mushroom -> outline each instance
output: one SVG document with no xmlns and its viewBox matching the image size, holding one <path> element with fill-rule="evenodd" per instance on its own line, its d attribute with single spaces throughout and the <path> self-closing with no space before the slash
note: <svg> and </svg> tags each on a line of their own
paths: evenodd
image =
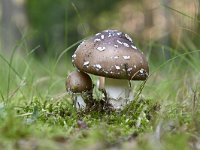
<svg viewBox="0 0 200 150">
<path fill-rule="evenodd" d="M 100 81 L 100 88 L 104 88 L 107 94 L 108 99 L 115 109 L 121 108 L 126 105 L 129 101 L 133 100 L 133 94 L 130 88 L 130 80 L 144 80 L 148 77 L 149 71 L 148 63 L 144 55 L 134 44 L 131 38 L 126 34 L 122 32 L 115 30 L 106 30 L 98 33 L 94 36 L 82 42 L 74 53 L 72 57 L 72 61 L 75 66 L 81 71 L 89 73 L 100 76 L 101 80 Z M 105 82 L 104 87 L 103 85 L 101 81 Z M 105 81 L 103 80 L 105 76 Z"/>
<path fill-rule="evenodd" d="M 70 94 L 71 92 L 74 101 L 75 107 L 78 109 L 84 109 L 86 106 L 87 101 L 92 98 L 92 92 L 93 86 L 92 81 L 89 75 L 83 72 L 79 71 L 72 71 L 68 76 L 66 82 L 66 89 Z"/>
</svg>

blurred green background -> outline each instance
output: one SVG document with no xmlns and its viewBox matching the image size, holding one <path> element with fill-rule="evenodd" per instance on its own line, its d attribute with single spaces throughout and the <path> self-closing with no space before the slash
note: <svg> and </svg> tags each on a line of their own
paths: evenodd
<svg viewBox="0 0 200 150">
<path fill-rule="evenodd" d="M 199 149 L 200 141 L 200 102 L 200 1 L 197 0 L 95 0 L 0 0 L 0 134 L 0 149 L 68 149 L 89 149 L 93 150 L 112 149 L 120 149 L 120 144 L 125 150 L 142 149 L 176 149 Z M 129 34 L 133 39 L 135 45 L 143 51 L 149 62 L 150 72 L 148 80 L 144 82 L 139 82 L 132 81 L 132 90 L 136 95 L 130 108 L 126 111 L 100 114 L 96 111 L 81 115 L 72 106 L 71 95 L 66 92 L 65 85 L 66 76 L 74 69 L 71 62 L 71 56 L 81 40 L 105 29 L 116 29 Z M 97 90 L 96 81 L 97 77 L 91 75 L 94 85 L 93 95 L 95 100 L 101 100 L 101 93 Z M 81 118 L 89 127 L 82 130 L 77 123 Z"/>
<path fill-rule="evenodd" d="M 200 27 L 198 22 L 199 16 L 199 0 L 183 0 L 179 1 L 165 0 L 143 0 L 139 1 L 135 0 L 103 0 L 99 1 L 91 0 L 41 0 L 2 0 L 1 3 L 1 50 L 7 53 L 10 53 L 16 45 L 23 41 L 26 45 L 26 52 L 35 48 L 34 53 L 37 58 L 42 60 L 45 56 L 52 57 L 57 57 L 62 51 L 78 41 L 82 40 L 82 39 L 105 29 L 115 29 L 123 31 L 129 34 L 134 40 L 137 46 L 141 48 L 144 52 L 151 51 L 152 61 L 158 61 L 163 54 L 162 47 L 166 45 L 172 48 L 186 48 L 189 44 L 191 47 L 191 43 L 187 42 L 188 38 L 194 42 L 192 44 L 198 45 Z M 70 60 L 69 56 L 76 48 L 74 46 L 66 56 Z M 170 52 L 164 51 L 166 59 L 170 58 Z M 19 50 L 24 54 L 24 49 Z"/>
</svg>

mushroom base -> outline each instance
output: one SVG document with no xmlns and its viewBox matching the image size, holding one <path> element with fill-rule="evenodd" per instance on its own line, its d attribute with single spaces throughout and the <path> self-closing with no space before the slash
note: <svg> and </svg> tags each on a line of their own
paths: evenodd
<svg viewBox="0 0 200 150">
<path fill-rule="evenodd" d="M 75 105 L 76 109 L 80 110 L 78 109 L 85 109 L 86 107 L 86 102 L 85 104 L 83 97 L 82 99 L 82 94 L 80 93 L 79 94 L 75 94 L 73 95 L 74 103 L 74 107 Z"/>
<path fill-rule="evenodd" d="M 133 93 L 129 85 L 129 81 L 127 80 L 123 80 L 108 78 L 106 78 L 105 84 L 105 88 L 107 95 L 109 103 L 113 106 L 114 109 L 121 109 L 133 100 L 133 97 L 134 99 Z"/>
</svg>

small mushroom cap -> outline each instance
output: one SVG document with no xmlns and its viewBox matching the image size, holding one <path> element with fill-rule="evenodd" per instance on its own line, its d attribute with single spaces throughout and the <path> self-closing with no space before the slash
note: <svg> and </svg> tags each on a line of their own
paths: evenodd
<svg viewBox="0 0 200 150">
<path fill-rule="evenodd" d="M 98 33 L 94 36 L 84 41 L 80 44 L 72 57 L 72 62 L 79 70 L 96 75 L 102 76 L 110 78 L 122 79 L 135 80 L 144 80 L 148 77 L 149 71 L 148 63 L 144 55 L 134 44 L 131 38 L 126 34 L 122 32 L 115 30 L 106 30 Z"/>
<path fill-rule="evenodd" d="M 92 81 L 89 75 L 83 72 L 78 71 L 74 71 L 70 73 L 67 78 L 66 83 L 66 90 L 73 93 L 80 93 L 85 92 L 91 90 L 93 86 Z"/>
</svg>

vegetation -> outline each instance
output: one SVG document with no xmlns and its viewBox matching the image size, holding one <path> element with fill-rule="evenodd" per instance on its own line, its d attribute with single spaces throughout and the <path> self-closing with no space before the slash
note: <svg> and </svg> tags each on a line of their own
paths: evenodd
<svg viewBox="0 0 200 150">
<path fill-rule="evenodd" d="M 134 83 L 133 89 L 137 95 L 134 101 L 122 111 L 118 112 L 112 111 L 108 112 L 92 110 L 88 112 L 81 111 L 77 112 L 72 105 L 71 98 L 65 91 L 65 82 L 66 72 L 72 70 L 72 66 L 68 65 L 63 61 L 56 62 L 52 58 L 39 62 L 30 55 L 20 56 L 13 51 L 12 57 L 7 59 L 1 55 L 0 63 L 2 67 L 0 69 L 2 73 L 0 79 L 1 83 L 0 128 L 1 133 L 0 138 L 0 144 L 2 149 L 78 149 L 86 148 L 91 149 L 108 149 L 115 148 L 130 149 L 134 148 L 141 149 L 182 149 L 197 148 L 199 141 L 199 100 L 199 84 L 199 50 L 192 49 L 183 53 L 175 53 L 173 57 L 163 63 L 150 63 L 151 74 L 146 83 L 142 82 Z"/>
<path fill-rule="evenodd" d="M 96 150 L 109 150 L 118 149 L 127 150 L 138 149 L 144 150 L 159 149 L 174 150 L 181 149 L 185 150 L 190 149 L 200 149 L 200 127 L 199 129 L 200 114 L 200 52 L 198 40 L 199 38 L 198 28 L 187 28 L 188 30 L 182 33 L 181 37 L 174 41 L 166 43 L 166 37 L 163 44 L 159 39 L 148 40 L 141 36 L 139 39 L 145 39 L 135 44 L 143 50 L 149 61 L 150 67 L 150 75 L 146 82 L 132 82 L 132 89 L 135 94 L 135 99 L 123 111 L 112 111 L 108 109 L 104 111 L 92 108 L 86 111 L 77 111 L 73 106 L 71 97 L 65 90 L 65 80 L 67 75 L 74 69 L 69 58 L 67 59 L 72 51 L 79 43 L 80 38 L 74 41 L 63 50 L 56 55 L 44 55 L 40 61 L 35 57 L 34 52 L 38 50 L 38 45 L 31 50 L 27 45 L 26 37 L 19 42 L 8 57 L 4 54 L 0 53 L 0 120 L 0 149 L 36 149 L 40 150 L 47 149 L 62 149 L 77 150 L 81 149 Z M 193 18 L 183 12 L 167 8 L 172 13 L 177 13 L 187 19 L 191 19 L 195 24 L 199 24 L 198 18 Z M 99 93 L 95 87 L 93 95 L 98 102 L 100 99 Z M 91 76 L 95 85 L 96 77 Z M 173 33 L 171 33 L 170 40 L 174 39 Z M 19 55 L 18 50 L 24 51 Z M 50 46 L 51 50 L 56 47 Z"/>
</svg>

